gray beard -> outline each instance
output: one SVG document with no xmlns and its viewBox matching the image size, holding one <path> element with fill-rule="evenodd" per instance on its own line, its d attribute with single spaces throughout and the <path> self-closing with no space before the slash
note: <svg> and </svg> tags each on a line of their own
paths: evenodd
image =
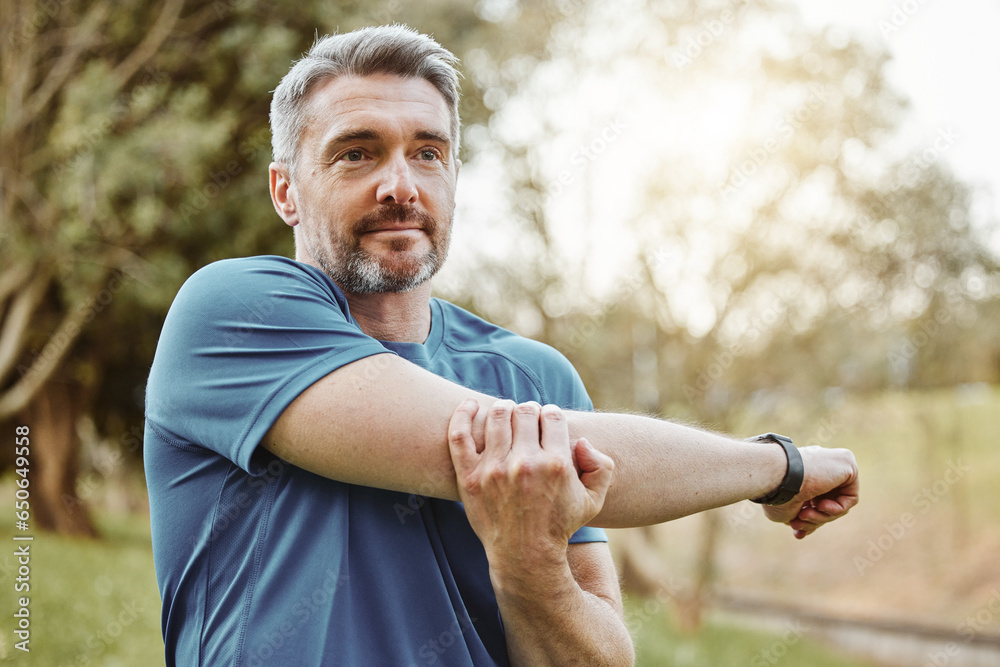
<svg viewBox="0 0 1000 667">
<path fill-rule="evenodd" d="M 441 260 L 436 250 L 431 250 L 425 258 L 416 272 L 407 274 L 399 273 L 395 274 L 389 273 L 381 263 L 363 251 L 356 251 L 351 254 L 345 263 L 335 266 L 329 266 L 324 262 L 322 268 L 327 275 L 345 291 L 353 294 L 396 293 L 411 291 L 430 279 L 440 268 Z"/>
</svg>

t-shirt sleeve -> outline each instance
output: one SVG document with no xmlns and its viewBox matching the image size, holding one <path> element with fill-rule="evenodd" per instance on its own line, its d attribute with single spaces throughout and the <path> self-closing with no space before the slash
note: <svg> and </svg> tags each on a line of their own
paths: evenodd
<svg viewBox="0 0 1000 667">
<path fill-rule="evenodd" d="M 218 261 L 199 270 L 182 286 L 167 315 L 150 372 L 146 400 L 146 420 L 166 441 L 182 446 L 203 446 L 220 454 L 254 475 L 250 460 L 257 445 L 288 404 L 313 383 L 342 366 L 373 354 L 390 353 L 378 341 L 364 334 L 349 317 L 345 298 L 323 274 L 279 256 Z"/>
</svg>

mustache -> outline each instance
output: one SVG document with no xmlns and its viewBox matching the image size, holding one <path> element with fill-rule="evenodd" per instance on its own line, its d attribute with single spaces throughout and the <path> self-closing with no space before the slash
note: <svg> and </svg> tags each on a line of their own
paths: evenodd
<svg viewBox="0 0 1000 667">
<path fill-rule="evenodd" d="M 353 230 L 357 235 L 377 230 L 388 225 L 404 223 L 413 223 L 428 232 L 435 232 L 437 225 L 436 220 L 431 216 L 410 206 L 394 204 L 389 204 L 381 207 L 375 211 L 365 215 L 356 222 Z"/>
</svg>

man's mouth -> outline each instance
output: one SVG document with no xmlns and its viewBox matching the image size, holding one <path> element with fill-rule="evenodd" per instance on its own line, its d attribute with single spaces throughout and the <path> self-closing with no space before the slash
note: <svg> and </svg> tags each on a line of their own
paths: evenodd
<svg viewBox="0 0 1000 667">
<path fill-rule="evenodd" d="M 363 233 L 366 235 L 413 235 L 421 234 L 425 231 L 420 227 L 385 227 L 371 230 Z"/>
<path fill-rule="evenodd" d="M 357 226 L 356 231 L 359 235 L 368 234 L 414 234 L 422 232 L 428 233 L 434 226 L 434 220 L 424 213 L 403 207 L 388 207 L 379 210 L 362 218 Z"/>
</svg>

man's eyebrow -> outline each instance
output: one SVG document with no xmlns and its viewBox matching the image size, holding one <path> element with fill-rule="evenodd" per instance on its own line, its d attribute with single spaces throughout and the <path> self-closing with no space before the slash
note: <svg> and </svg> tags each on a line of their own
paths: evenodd
<svg viewBox="0 0 1000 667">
<path fill-rule="evenodd" d="M 434 141 L 445 144 L 450 145 L 450 137 L 442 133 L 431 130 L 420 130 L 415 135 L 416 139 L 424 141 Z"/>
<path fill-rule="evenodd" d="M 381 136 L 376 130 L 367 128 L 345 131 L 329 139 L 326 143 L 327 148 L 357 141 L 371 141 L 378 140 Z"/>
</svg>

